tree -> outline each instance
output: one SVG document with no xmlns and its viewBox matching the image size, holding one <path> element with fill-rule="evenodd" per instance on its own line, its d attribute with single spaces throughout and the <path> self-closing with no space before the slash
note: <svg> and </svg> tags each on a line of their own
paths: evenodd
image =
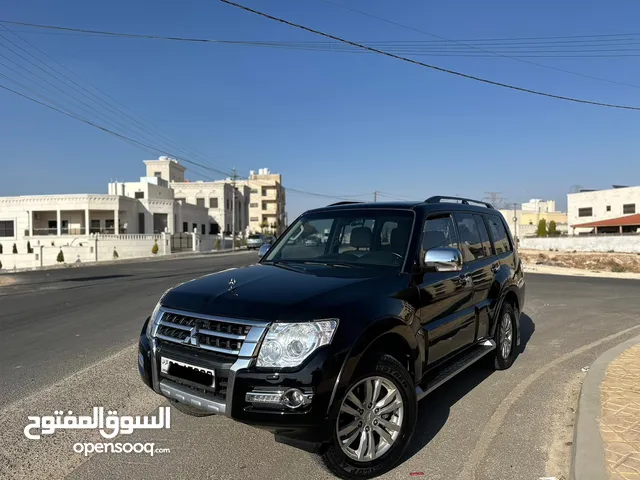
<svg viewBox="0 0 640 480">
<path fill-rule="evenodd" d="M 33 249 L 31 248 L 30 241 L 28 241 L 27 244 L 27 253 L 33 253 Z"/>
<path fill-rule="evenodd" d="M 113 259 L 118 259 L 119 257 L 118 253 L 117 252 L 116 247 L 114 247 L 113 255 Z"/>
<path fill-rule="evenodd" d="M 547 237 L 546 221 L 545 219 L 541 219 L 538 224 L 538 226 L 537 233 L 538 237 Z"/>
<path fill-rule="evenodd" d="M 159 249 L 157 242 L 156 240 L 154 243 L 154 246 L 152 248 L 152 254 L 155 255 L 158 253 Z"/>
<path fill-rule="evenodd" d="M 14 242 L 13 247 L 13 253 L 16 254 L 18 253 L 17 246 Z"/>
<path fill-rule="evenodd" d="M 64 256 L 62 249 L 61 249 L 58 254 L 56 259 L 58 263 L 63 263 L 65 261 Z"/>
<path fill-rule="evenodd" d="M 557 229 L 556 222 L 553 220 L 552 219 L 549 223 L 548 231 L 550 236 L 555 236 L 558 234 Z"/>
</svg>

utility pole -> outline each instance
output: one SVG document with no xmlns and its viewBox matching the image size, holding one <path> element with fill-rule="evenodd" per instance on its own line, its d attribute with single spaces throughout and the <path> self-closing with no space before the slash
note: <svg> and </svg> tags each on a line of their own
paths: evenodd
<svg viewBox="0 0 640 480">
<path fill-rule="evenodd" d="M 519 243 L 518 235 L 517 222 L 517 203 L 513 203 L 513 212 L 514 232 L 514 236 L 516 240 L 516 247 Z"/>
<path fill-rule="evenodd" d="M 377 202 L 377 196 L 378 192 L 376 191 L 374 191 L 373 194 L 374 198 L 374 202 Z"/>
<path fill-rule="evenodd" d="M 232 185 L 233 190 L 232 195 L 232 251 L 236 250 L 235 249 L 236 221 L 235 211 L 236 199 L 236 184 L 237 176 L 235 167 L 233 168 Z"/>
<path fill-rule="evenodd" d="M 483 201 L 488 199 L 490 204 L 491 203 L 495 208 L 499 209 L 499 208 L 501 204 L 502 200 L 506 200 L 503 198 L 498 196 L 503 192 L 486 192 L 484 193 L 488 196 L 483 199 Z"/>
</svg>

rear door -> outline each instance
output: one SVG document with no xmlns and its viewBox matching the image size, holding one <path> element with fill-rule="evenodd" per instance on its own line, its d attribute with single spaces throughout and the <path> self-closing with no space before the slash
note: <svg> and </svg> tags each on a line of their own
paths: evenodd
<svg viewBox="0 0 640 480">
<path fill-rule="evenodd" d="M 499 267 L 496 276 L 496 283 L 500 284 L 508 278 L 513 276 L 517 266 L 517 261 L 516 254 L 507 232 L 507 227 L 502 216 L 498 214 L 486 214 L 485 216 L 496 255 L 496 259 Z M 496 312 L 498 297 L 494 302 L 489 305 L 489 313 L 493 319 Z"/>
<path fill-rule="evenodd" d="M 473 283 L 460 277 L 462 272 L 428 272 L 423 275 L 420 284 L 420 315 L 422 326 L 428 345 L 427 364 L 432 364 L 460 350 L 473 342 L 475 333 L 475 316 L 473 300 Z M 427 217 L 424 226 L 420 254 L 422 258 L 429 249 L 441 247 L 453 247 L 458 248 L 459 244 L 453 219 L 449 213 L 439 213 Z"/>
<path fill-rule="evenodd" d="M 471 277 L 474 286 L 473 301 L 477 322 L 473 340 L 484 338 L 489 334 L 490 323 L 489 318 L 489 308 L 497 297 L 498 293 L 492 291 L 496 272 L 499 266 L 499 262 L 494 254 L 487 229 L 482 215 L 476 213 L 456 212 L 454 216 L 460 237 L 461 249 L 465 263 L 463 272 Z"/>
</svg>

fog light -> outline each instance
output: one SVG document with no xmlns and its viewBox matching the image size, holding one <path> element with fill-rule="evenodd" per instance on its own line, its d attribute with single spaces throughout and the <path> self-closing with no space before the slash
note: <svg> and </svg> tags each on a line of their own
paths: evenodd
<svg viewBox="0 0 640 480">
<path fill-rule="evenodd" d="M 306 393 L 296 388 L 292 388 L 285 391 L 281 390 L 275 390 L 267 391 L 259 390 L 246 393 L 245 400 L 250 403 L 259 404 L 283 405 L 291 409 L 296 409 L 304 405 L 310 404 L 313 398 L 313 393 Z"/>
<path fill-rule="evenodd" d="M 283 394 L 282 399 L 283 404 L 290 408 L 298 408 L 304 404 L 305 400 L 304 393 L 297 389 L 289 389 Z"/>
</svg>

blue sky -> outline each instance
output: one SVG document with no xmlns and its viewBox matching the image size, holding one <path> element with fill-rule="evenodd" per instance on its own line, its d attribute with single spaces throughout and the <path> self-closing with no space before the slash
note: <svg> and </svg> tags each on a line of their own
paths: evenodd
<svg viewBox="0 0 640 480">
<path fill-rule="evenodd" d="M 418 200 L 437 193 L 482 197 L 486 191 L 497 191 L 513 203 L 535 197 L 556 199 L 562 207 L 572 184 L 593 188 L 639 183 L 640 112 L 607 109 L 543 98 L 479 83 L 376 55 L 305 51 L 34 33 L 25 27 L 11 27 L 33 44 L 169 134 L 171 138 L 207 156 L 213 164 L 245 174 L 262 166 L 283 174 L 284 186 L 336 195 L 358 195 L 378 190 Z M 0 195 L 105 192 L 110 179 L 134 180 L 143 174 L 142 160 L 156 156 L 81 123 L 0 90 L 0 153 L 3 157 Z M 640 4 L 633 0 L 587 4 L 573 0 L 528 2 L 463 0 L 456 2 L 337 0 L 352 7 L 452 39 L 583 35 L 637 32 Z M 320 41 L 324 39 L 253 15 L 213 0 L 110 2 L 23 0 L 4 0 L 1 19 L 114 31 L 238 40 Z M 422 61 L 507 83 L 587 99 L 640 106 L 640 89 L 587 79 L 502 58 L 420 57 Z M 360 41 L 429 40 L 433 38 L 359 15 L 318 0 L 244 0 L 244 4 L 334 34 Z M 639 85 L 640 57 L 539 59 L 533 61 L 586 74 Z M 307 209 L 332 200 L 289 192 L 287 200 L 290 219 Z M 192 181 L 202 177 L 188 166 L 187 175 Z M 0 65 L 0 73 L 20 78 Z"/>
</svg>

